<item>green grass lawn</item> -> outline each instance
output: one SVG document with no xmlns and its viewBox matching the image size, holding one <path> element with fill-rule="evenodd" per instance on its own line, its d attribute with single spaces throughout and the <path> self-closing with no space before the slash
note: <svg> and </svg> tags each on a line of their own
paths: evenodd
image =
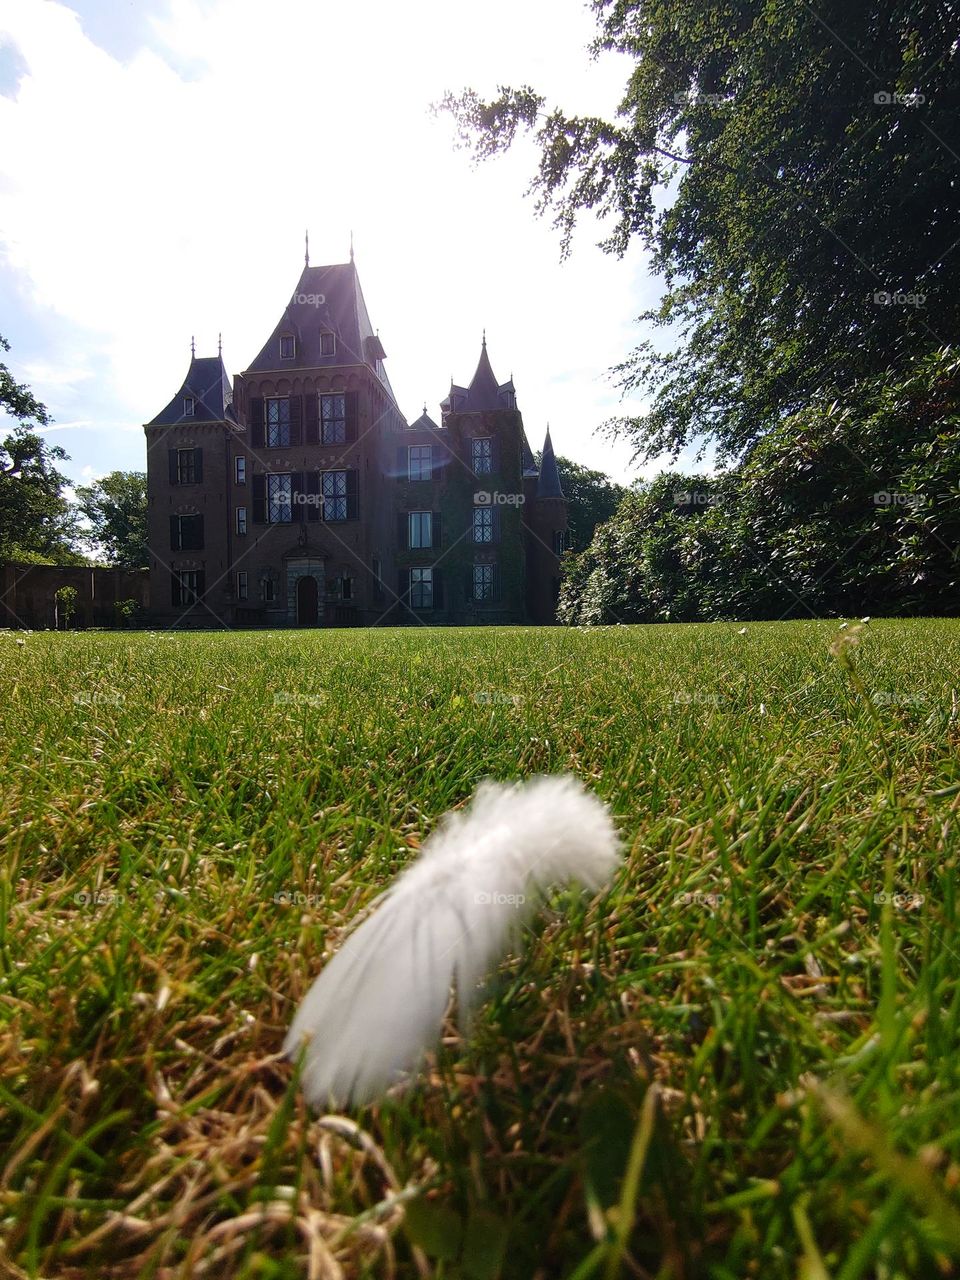
<svg viewBox="0 0 960 1280">
<path fill-rule="evenodd" d="M 826 622 L 597 629 L 394 630 L 256 634 L 0 634 L 0 921 L 0 1275 L 42 1277 L 578 1277 L 846 1280 L 960 1275 L 960 949 L 956 913 L 960 761 L 960 621 L 876 621 L 858 631 Z M 407 862 L 444 811 L 465 801 L 480 780 L 573 770 L 613 807 L 627 859 L 612 891 L 593 900 L 559 893 L 536 918 L 521 951 L 496 973 L 466 1041 L 452 1020 L 416 1091 L 334 1121 L 311 1115 L 279 1050 L 296 1005 L 353 918 Z"/>
</svg>

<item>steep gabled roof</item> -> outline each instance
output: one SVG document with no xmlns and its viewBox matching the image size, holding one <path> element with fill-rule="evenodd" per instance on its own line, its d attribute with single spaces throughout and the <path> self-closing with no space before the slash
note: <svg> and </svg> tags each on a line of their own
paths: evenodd
<svg viewBox="0 0 960 1280">
<path fill-rule="evenodd" d="M 564 498 L 549 429 L 548 426 L 543 448 L 536 494 L 536 498 Z"/>
<path fill-rule="evenodd" d="M 425 407 L 422 415 L 416 420 L 408 425 L 407 430 L 425 430 L 440 431 L 441 429 L 429 416 Z"/>
<path fill-rule="evenodd" d="M 167 426 L 182 423 L 225 421 L 236 423 L 237 419 L 232 406 L 233 397 L 232 384 L 221 357 L 193 357 L 185 380 L 177 394 L 161 412 L 147 425 Z M 194 412 L 191 416 L 184 413 L 184 399 L 189 396 L 195 400 Z"/>
<path fill-rule="evenodd" d="M 386 354 L 369 318 L 355 265 L 352 259 L 349 263 L 314 267 L 305 266 L 279 321 L 269 338 L 246 372 L 282 371 L 287 369 L 330 368 L 351 364 L 365 364 L 377 375 L 391 398 L 396 399 L 381 362 Z M 334 355 L 321 355 L 321 333 L 329 330 L 337 336 Z M 280 337 L 295 337 L 295 356 L 287 361 L 280 358 Z"/>
</svg>

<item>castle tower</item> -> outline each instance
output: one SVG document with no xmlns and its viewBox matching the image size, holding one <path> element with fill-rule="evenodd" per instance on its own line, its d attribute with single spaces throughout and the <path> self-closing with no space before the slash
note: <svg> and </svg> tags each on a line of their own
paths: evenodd
<svg viewBox="0 0 960 1280">
<path fill-rule="evenodd" d="M 367 311 L 353 255 L 347 263 L 304 268 L 270 338 L 236 382 L 237 411 L 243 429 L 233 456 L 231 507 L 237 533 L 237 555 L 234 562 L 234 613 L 237 622 L 299 627 L 373 625 L 386 617 L 394 597 L 384 589 L 392 538 L 386 470 L 393 435 L 405 426 L 384 367 L 386 353 Z"/>
<path fill-rule="evenodd" d="M 191 343 L 191 361 L 183 384 L 165 408 L 145 426 L 147 451 L 148 529 L 151 615 L 162 626 L 218 627 L 229 623 L 230 566 L 233 553 L 231 531 L 227 518 L 231 445 L 241 431 L 233 403 L 233 389 L 221 356 L 197 357 Z"/>
<path fill-rule="evenodd" d="M 458 540 L 446 559 L 457 600 L 456 619 L 468 623 L 520 623 L 527 619 L 527 590 L 524 522 L 524 431 L 512 379 L 500 384 L 493 371 L 484 335 L 476 370 L 468 387 L 452 383 L 447 397 L 441 404 L 441 419 L 451 463 L 443 519 Z"/>
</svg>

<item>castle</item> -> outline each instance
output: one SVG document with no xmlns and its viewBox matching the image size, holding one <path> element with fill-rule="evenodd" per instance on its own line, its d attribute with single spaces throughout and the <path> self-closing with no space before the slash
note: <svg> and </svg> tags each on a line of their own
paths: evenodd
<svg viewBox="0 0 960 1280">
<path fill-rule="evenodd" d="M 548 429 L 539 468 L 528 443 L 512 380 L 498 384 L 484 345 L 470 386 L 451 385 L 437 424 L 426 413 L 409 425 L 397 404 L 383 364 L 387 355 L 369 320 L 352 252 L 349 263 L 305 268 L 278 324 L 256 358 L 232 383 L 221 357 L 193 357 L 183 385 L 167 406 L 144 427 L 147 440 L 151 613 L 160 625 L 204 627 L 305 627 L 418 623 L 433 625 L 552 623 L 559 586 L 559 558 L 567 544 L 567 509 Z"/>
</svg>

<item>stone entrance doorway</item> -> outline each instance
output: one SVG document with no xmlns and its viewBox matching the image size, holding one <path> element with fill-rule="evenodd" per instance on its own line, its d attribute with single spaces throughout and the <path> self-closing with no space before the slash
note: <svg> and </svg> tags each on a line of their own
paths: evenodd
<svg viewBox="0 0 960 1280">
<path fill-rule="evenodd" d="M 297 625 L 302 627 L 309 626 L 317 626 L 319 619 L 319 595 L 317 579 L 313 576 L 305 574 L 298 579 L 297 586 Z"/>
<path fill-rule="evenodd" d="M 321 557 L 314 556 L 286 560 L 287 619 L 290 626 L 313 627 L 322 625 L 324 620 L 324 584 L 326 575 L 325 562 Z"/>
</svg>

